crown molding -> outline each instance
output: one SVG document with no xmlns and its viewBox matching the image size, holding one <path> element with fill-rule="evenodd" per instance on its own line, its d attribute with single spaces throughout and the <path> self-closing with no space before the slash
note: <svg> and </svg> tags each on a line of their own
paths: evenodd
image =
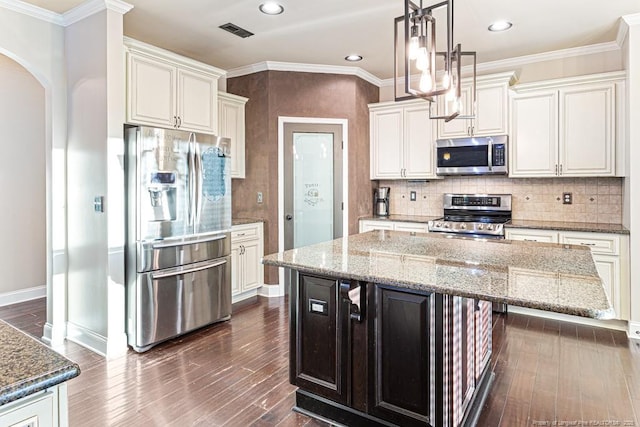
<svg viewBox="0 0 640 427">
<path fill-rule="evenodd" d="M 349 66 L 339 66 L 312 64 L 295 63 L 268 61 L 262 62 L 232 69 L 228 71 L 226 77 L 231 78 L 268 70 L 273 71 L 283 71 L 302 72 L 328 74 L 354 75 L 376 86 L 380 87 L 382 83 L 381 79 L 359 67 Z"/>
<path fill-rule="evenodd" d="M 617 43 L 619 47 L 622 47 L 628 33 L 629 27 L 633 26 L 640 25 L 640 13 L 635 13 L 637 14 L 625 15 L 620 18 L 620 22 L 616 39 L 616 43 Z"/>
<path fill-rule="evenodd" d="M 58 25 L 63 25 L 63 20 L 62 15 L 28 3 L 17 0 L 0 0 L 0 7 L 14 11 L 40 20 Z"/>
<path fill-rule="evenodd" d="M 564 87 L 572 85 L 578 85 L 593 82 L 616 82 L 623 81 L 626 77 L 627 74 L 625 70 L 617 71 L 596 74 L 592 74 L 570 77 L 519 84 L 514 88 L 518 94 L 542 89 L 551 89 L 559 87 Z"/>
<path fill-rule="evenodd" d="M 533 63 L 586 55 L 601 53 L 621 49 L 615 41 L 553 51 L 537 54 L 528 55 L 502 60 L 476 64 L 476 73 L 489 73 L 498 70 L 513 69 Z M 472 66 L 464 66 L 461 70 L 462 76 L 467 75 L 472 73 Z M 390 78 L 382 81 L 382 86 L 394 86 L 394 78 Z"/>
<path fill-rule="evenodd" d="M 68 26 L 80 21 L 96 13 L 106 10 L 111 10 L 118 13 L 123 14 L 123 15 L 131 10 L 134 6 L 120 0 L 90 0 L 84 2 L 72 9 L 62 14 L 63 25 Z"/>
</svg>

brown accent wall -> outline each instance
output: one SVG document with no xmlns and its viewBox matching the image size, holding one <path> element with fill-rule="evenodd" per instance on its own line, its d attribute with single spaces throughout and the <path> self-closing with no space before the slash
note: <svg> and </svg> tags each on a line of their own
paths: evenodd
<svg viewBox="0 0 640 427">
<path fill-rule="evenodd" d="M 246 179 L 233 179 L 233 215 L 238 218 L 247 217 L 260 218 L 265 221 L 265 254 L 278 252 L 278 116 L 321 118 L 339 118 L 348 120 L 349 168 L 349 234 L 357 233 L 359 217 L 371 214 L 373 185 L 369 172 L 369 118 L 367 104 L 379 101 L 379 88 L 355 76 L 277 71 L 264 71 L 258 73 L 227 79 L 227 92 L 250 98 L 246 105 Z M 267 267 L 265 271 L 265 284 L 279 283 L 277 268 Z M 257 191 L 263 192 L 263 204 L 256 204 Z"/>
</svg>

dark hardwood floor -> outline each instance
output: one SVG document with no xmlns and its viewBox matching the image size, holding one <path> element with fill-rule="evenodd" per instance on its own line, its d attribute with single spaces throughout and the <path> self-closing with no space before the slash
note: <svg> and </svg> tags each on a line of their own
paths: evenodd
<svg viewBox="0 0 640 427">
<path fill-rule="evenodd" d="M 285 300 L 260 298 L 258 303 L 236 311 L 230 321 L 208 327 L 158 346 L 144 354 L 130 352 L 124 357 L 109 361 L 71 342 L 58 350 L 81 366 L 82 375 L 68 382 L 70 426 L 324 426 L 328 425 L 292 411 L 295 387 L 288 383 L 288 315 Z M 624 333 L 514 314 L 495 316 L 492 363 L 496 376 L 479 421 L 478 426 L 596 426 L 613 425 L 640 426 L 640 341 L 629 341 Z M 29 334 L 40 337 L 45 319 L 45 301 L 42 299 L 0 308 L 0 318 Z"/>
</svg>

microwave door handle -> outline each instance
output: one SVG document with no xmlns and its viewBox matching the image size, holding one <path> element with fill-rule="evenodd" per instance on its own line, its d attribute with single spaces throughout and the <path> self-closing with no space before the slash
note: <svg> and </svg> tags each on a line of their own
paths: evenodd
<svg viewBox="0 0 640 427">
<path fill-rule="evenodd" d="M 493 163 L 493 141 L 490 137 L 489 139 L 488 144 L 488 167 L 489 171 L 492 171 Z"/>
</svg>

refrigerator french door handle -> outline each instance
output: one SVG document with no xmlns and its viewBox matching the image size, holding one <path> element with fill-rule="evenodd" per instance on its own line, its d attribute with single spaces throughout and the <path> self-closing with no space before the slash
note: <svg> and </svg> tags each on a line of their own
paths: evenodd
<svg viewBox="0 0 640 427">
<path fill-rule="evenodd" d="M 195 214 L 195 208 L 194 204 L 195 194 L 195 181 L 194 166 L 195 160 L 194 149 L 192 141 L 195 135 L 190 134 L 188 142 L 188 188 L 189 192 L 188 215 L 188 225 L 193 227 L 195 220 L 194 221 Z"/>
<path fill-rule="evenodd" d="M 167 278 L 181 275 L 188 274 L 213 268 L 218 267 L 227 263 L 227 259 L 224 259 L 213 263 L 191 268 L 184 268 L 172 269 L 169 271 L 159 272 L 155 272 L 151 273 L 152 280 Z"/>
<path fill-rule="evenodd" d="M 194 198 L 195 213 L 194 215 L 196 228 L 199 224 L 201 217 L 202 201 L 202 197 L 203 178 L 202 174 L 200 146 L 195 139 L 195 135 L 193 132 L 192 135 L 194 146 L 194 161 L 195 185 Z"/>
</svg>

